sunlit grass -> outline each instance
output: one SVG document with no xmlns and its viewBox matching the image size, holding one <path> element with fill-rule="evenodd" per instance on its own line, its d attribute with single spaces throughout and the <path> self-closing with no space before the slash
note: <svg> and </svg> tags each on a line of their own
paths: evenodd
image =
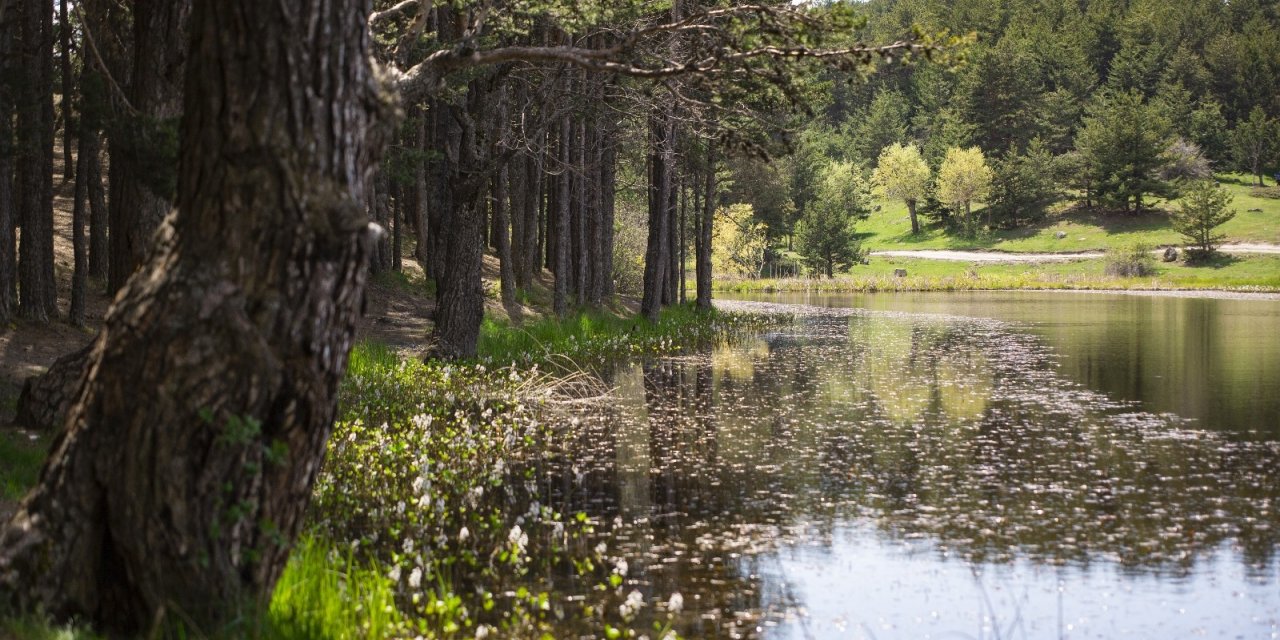
<svg viewBox="0 0 1280 640">
<path fill-rule="evenodd" d="M 1107 214 L 1070 208 L 1067 203 L 1059 204 L 1041 221 L 1024 228 L 997 231 L 977 238 L 965 238 L 936 226 L 928 226 L 918 235 L 911 234 L 909 218 L 904 203 L 886 202 L 866 220 L 856 224 L 864 246 L 874 250 L 901 249 L 981 249 L 1015 252 L 1071 252 L 1117 248 L 1139 243 L 1157 246 L 1180 245 L 1185 241 L 1171 226 L 1167 210 L 1176 206 L 1176 201 L 1157 201 L 1151 204 L 1156 210 L 1137 215 Z M 1220 228 L 1230 242 L 1280 244 L 1280 199 L 1265 196 L 1253 187 L 1251 177 L 1240 174 L 1219 174 L 1218 179 L 1233 197 L 1232 207 L 1238 214 Z M 980 207 L 974 215 L 984 215 Z"/>
<path fill-rule="evenodd" d="M 771 320 L 757 315 L 730 313 L 713 310 L 700 311 L 691 305 L 676 305 L 663 310 L 656 322 L 640 317 L 626 317 L 599 311 L 583 311 L 563 319 L 549 318 L 517 326 L 498 320 L 486 319 L 481 329 L 478 353 L 483 362 L 499 365 L 545 365 L 573 370 L 594 368 L 611 361 L 635 357 L 658 356 L 710 345 L 765 326 Z"/>
<path fill-rule="evenodd" d="M 1240 291 L 1280 291 L 1280 256 L 1257 254 L 1221 255 L 1204 264 L 1166 263 L 1155 261 L 1153 275 L 1142 277 L 1109 276 L 1105 272 L 1106 258 L 1043 263 L 978 263 L 910 258 L 872 257 L 871 264 L 856 267 L 833 279 L 811 278 L 717 280 L 714 287 L 721 292 L 756 293 L 799 291 L 832 292 L 954 291 L 1011 289 L 1144 290 L 1208 289 Z M 894 276 L 895 269 L 906 269 L 907 277 Z"/>
<path fill-rule="evenodd" d="M 379 569 L 358 563 L 349 551 L 341 551 L 311 537 L 303 537 L 294 549 L 287 566 L 275 589 L 270 605 L 266 635 L 283 640 L 293 640 L 360 637 L 367 638 L 384 638 L 402 634 L 406 624 L 394 600 L 394 583 Z"/>
</svg>

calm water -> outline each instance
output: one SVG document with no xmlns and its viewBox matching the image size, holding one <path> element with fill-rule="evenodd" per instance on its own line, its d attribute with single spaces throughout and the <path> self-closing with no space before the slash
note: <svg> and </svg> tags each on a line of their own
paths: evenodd
<svg viewBox="0 0 1280 640">
<path fill-rule="evenodd" d="M 950 294 L 818 299 L 793 325 L 742 345 L 620 371 L 608 406 L 581 412 L 579 447 L 543 471 L 543 498 L 565 509 L 584 510 L 605 524 L 599 538 L 629 564 L 629 583 L 655 604 L 680 591 L 686 604 L 679 627 L 687 637 L 848 638 L 1280 638 L 1280 439 L 1277 435 L 1280 356 L 1280 303 L 1044 294 Z"/>
</svg>

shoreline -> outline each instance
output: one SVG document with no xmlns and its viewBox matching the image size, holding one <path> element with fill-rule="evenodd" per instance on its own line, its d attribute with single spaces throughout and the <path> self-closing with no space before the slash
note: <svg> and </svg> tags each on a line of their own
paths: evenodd
<svg viewBox="0 0 1280 640">
<path fill-rule="evenodd" d="M 1002 293 L 1019 293 L 1034 292 L 1041 293 L 1106 294 L 1157 297 L 1268 301 L 1280 301 L 1280 291 L 1240 291 L 1225 289 L 1117 289 L 1095 288 L 944 288 L 938 287 L 864 290 L 846 289 L 796 289 L 776 288 L 772 290 L 755 290 L 749 291 L 715 290 L 718 294 L 731 296 L 754 295 L 775 295 L 805 293 L 824 295 L 856 295 L 929 293 L 972 293 L 979 292 Z M 733 297 L 720 297 L 719 300 L 742 301 Z"/>
</svg>

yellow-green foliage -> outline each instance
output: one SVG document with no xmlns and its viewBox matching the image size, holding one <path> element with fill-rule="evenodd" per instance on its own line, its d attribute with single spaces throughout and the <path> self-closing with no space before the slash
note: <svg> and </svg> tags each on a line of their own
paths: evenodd
<svg viewBox="0 0 1280 640">
<path fill-rule="evenodd" d="M 915 144 L 905 145 L 896 143 L 884 149 L 879 158 L 877 167 L 872 174 L 872 182 L 877 196 L 884 199 L 901 201 L 905 202 L 922 199 L 926 196 L 932 174 L 919 149 Z"/>
<path fill-rule="evenodd" d="M 966 149 L 956 148 L 949 149 L 940 168 L 937 183 L 937 194 L 939 200 L 952 206 L 961 212 L 964 217 L 966 226 L 970 226 L 969 211 L 972 202 L 986 197 L 989 193 L 993 177 L 993 171 L 987 164 L 983 152 L 977 147 L 971 147 Z"/>
<path fill-rule="evenodd" d="M 713 225 L 712 256 L 713 268 L 716 273 L 730 276 L 753 276 L 759 274 L 767 245 L 767 233 L 765 225 L 755 220 L 752 207 L 748 204 L 734 204 L 718 210 Z"/>
</svg>

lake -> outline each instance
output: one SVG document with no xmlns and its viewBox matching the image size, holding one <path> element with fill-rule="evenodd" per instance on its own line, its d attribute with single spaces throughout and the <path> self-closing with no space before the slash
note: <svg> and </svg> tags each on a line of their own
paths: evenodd
<svg viewBox="0 0 1280 640">
<path fill-rule="evenodd" d="M 797 313 L 795 322 L 745 343 L 619 370 L 607 402 L 578 412 L 579 443 L 565 458 L 543 470 L 543 500 L 568 512 L 582 510 L 603 524 L 596 535 L 616 561 L 626 560 L 628 583 L 656 609 L 678 591 L 684 604 L 676 627 L 687 637 L 846 638 L 1280 638 L 1280 302 L 1056 293 L 956 293 L 767 297 L 768 303 L 731 303 L 740 307 Z"/>
</svg>

